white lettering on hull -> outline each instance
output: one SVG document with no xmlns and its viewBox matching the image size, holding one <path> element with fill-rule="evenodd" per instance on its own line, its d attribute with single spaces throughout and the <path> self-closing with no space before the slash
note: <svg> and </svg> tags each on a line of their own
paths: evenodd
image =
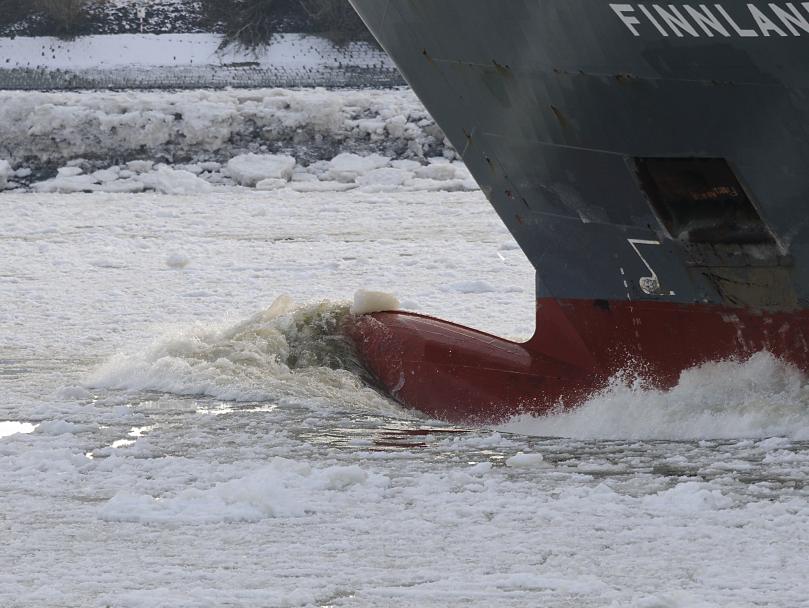
<svg viewBox="0 0 809 608">
<path fill-rule="evenodd" d="M 726 38 L 734 36 L 745 38 L 768 37 L 800 37 L 809 34 L 809 2 L 783 3 L 747 3 L 742 10 L 729 11 L 721 4 L 688 3 L 672 4 L 648 3 L 613 3 L 609 5 L 613 12 L 634 37 L 640 37 L 646 34 L 659 35 L 664 37 L 691 38 L 722 36 Z"/>
</svg>

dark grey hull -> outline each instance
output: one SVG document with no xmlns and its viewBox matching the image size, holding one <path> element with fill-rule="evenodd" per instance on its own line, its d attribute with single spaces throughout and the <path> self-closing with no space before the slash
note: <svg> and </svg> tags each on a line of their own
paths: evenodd
<svg viewBox="0 0 809 608">
<path fill-rule="evenodd" d="M 809 198 L 809 35 L 809 12 L 800 5 L 777 3 L 776 13 L 769 3 L 731 0 L 702 9 L 697 4 L 677 3 L 673 14 L 666 4 L 611 4 L 603 0 L 350 0 L 463 157 L 496 210 L 537 269 L 538 298 L 620 300 L 712 304 L 758 310 L 793 310 L 805 308 L 809 292 L 809 226 L 804 208 Z M 668 180 L 695 180 L 705 187 L 688 202 L 659 200 L 643 171 L 648 162 L 664 187 Z M 697 159 L 697 165 L 656 165 L 662 159 Z M 694 17 L 693 11 L 704 10 L 705 21 Z"/>
</svg>

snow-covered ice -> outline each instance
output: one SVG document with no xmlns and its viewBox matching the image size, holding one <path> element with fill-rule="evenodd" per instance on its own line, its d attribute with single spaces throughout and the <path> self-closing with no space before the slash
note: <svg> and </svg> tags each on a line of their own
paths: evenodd
<svg viewBox="0 0 809 608">
<path fill-rule="evenodd" d="M 328 173 L 329 177 L 335 181 L 353 183 L 361 175 L 370 173 L 378 169 L 385 167 L 390 164 L 390 159 L 377 154 L 366 156 L 348 153 L 342 153 L 334 158 L 331 162 Z"/>
<path fill-rule="evenodd" d="M 6 189 L 8 179 L 13 173 L 10 163 L 6 160 L 0 159 L 0 191 Z"/>
<path fill-rule="evenodd" d="M 260 91 L 0 94 L 0 246 L 0 607 L 321 606 L 521 606 L 674 608 L 806 605 L 805 556 L 809 541 L 809 379 L 764 352 L 745 361 L 713 363 L 686 372 L 671 392 L 649 388 L 629 370 L 578 410 L 541 417 L 518 417 L 494 429 L 452 427 L 403 409 L 373 390 L 338 329 L 345 315 L 398 308 L 431 314 L 518 340 L 532 335 L 535 311 L 533 270 L 415 97 L 408 91 Z"/>
<path fill-rule="evenodd" d="M 318 160 L 333 161 L 323 172 L 330 172 L 332 181 L 350 180 L 375 168 L 387 167 L 392 160 L 414 159 L 420 163 L 396 167 L 415 173 L 414 178 L 442 181 L 468 178 L 461 165 L 446 166 L 447 160 L 434 161 L 437 165 L 421 167 L 430 157 L 456 156 L 419 100 L 408 90 L 324 90 L 253 89 L 249 90 L 133 91 L 41 92 L 0 91 L 0 161 L 7 160 L 15 169 L 27 167 L 64 166 L 71 162 L 82 162 L 94 169 L 108 169 L 112 158 L 140 163 L 128 169 L 135 172 L 149 172 L 148 163 L 224 163 L 243 154 L 287 154 L 306 166 Z M 221 167 L 208 165 L 203 171 L 218 172 Z"/>
<path fill-rule="evenodd" d="M 407 191 L 477 191 L 477 184 L 413 93 L 407 90 L 306 90 L 260 89 L 256 90 L 155 92 L 151 91 L 60 93 L 28 92 L 0 92 L 0 189 L 46 193 L 135 193 L 147 191 L 168 194 L 196 194 L 238 187 L 269 191 L 287 188 L 304 193 L 356 190 L 371 193 Z"/>
<path fill-rule="evenodd" d="M 243 186 L 255 186 L 261 181 L 270 179 L 287 181 L 291 180 L 296 164 L 295 158 L 287 155 L 261 155 L 250 153 L 232 158 L 227 164 L 227 170 L 230 176 L 239 184 Z"/>
<path fill-rule="evenodd" d="M 292 183 L 272 193 L 233 188 L 185 195 L 4 193 L 0 221 L 0 454 L 3 548 L 0 557 L 0 606 L 108 606 L 402 606 L 737 607 L 806 605 L 805 553 L 809 544 L 809 398 L 806 377 L 765 354 L 688 371 L 674 390 L 663 394 L 626 377 L 575 412 L 542 419 L 518 418 L 497 429 L 465 429 L 442 424 L 401 409 L 368 387 L 337 329 L 356 291 L 368 287 L 397 295 L 403 306 L 517 338 L 531 334 L 534 310 L 532 270 L 479 192 L 348 191 L 296 192 Z M 147 163 L 116 170 L 141 174 L 161 170 Z M 393 302 L 360 291 L 360 304 Z M 85 172 L 64 171 L 62 179 L 82 178 Z M 324 174 L 333 169 L 329 161 L 312 170 Z M 413 172 L 426 165 L 400 166 L 388 167 Z M 440 168 L 418 179 L 438 179 Z"/>
<path fill-rule="evenodd" d="M 542 454 L 527 454 L 520 452 L 515 455 L 505 460 L 506 466 L 513 467 L 527 467 L 540 466 L 544 461 Z"/>
</svg>

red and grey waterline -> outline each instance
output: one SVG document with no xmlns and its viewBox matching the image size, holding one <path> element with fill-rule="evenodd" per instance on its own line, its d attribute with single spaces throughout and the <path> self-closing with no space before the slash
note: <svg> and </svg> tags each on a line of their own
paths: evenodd
<svg viewBox="0 0 809 608">
<path fill-rule="evenodd" d="M 355 317 L 347 328 L 363 361 L 382 387 L 402 403 L 450 421 L 493 421 L 522 412 L 542 413 L 560 403 L 573 406 L 604 385 L 613 374 L 630 366 L 663 387 L 672 385 L 684 369 L 707 361 L 748 355 L 765 349 L 809 372 L 809 216 L 804 209 L 809 197 L 809 3 L 726 0 L 716 3 L 612 3 L 602 0 L 350 0 L 438 122 L 537 271 L 536 336 L 521 345 L 437 319 L 398 311 Z"/>
</svg>

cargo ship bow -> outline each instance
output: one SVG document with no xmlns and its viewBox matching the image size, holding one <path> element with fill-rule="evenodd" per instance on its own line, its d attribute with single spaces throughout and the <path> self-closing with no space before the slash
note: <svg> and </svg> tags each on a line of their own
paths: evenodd
<svg viewBox="0 0 809 608">
<path fill-rule="evenodd" d="M 448 421 L 496 421 L 521 412 L 541 413 L 558 405 L 575 406 L 622 369 L 631 368 L 662 387 L 673 385 L 684 369 L 709 361 L 768 351 L 809 371 L 809 234 L 805 209 L 809 191 L 809 4 L 726 1 L 719 3 L 612 3 L 600 0 L 350 0 L 452 142 L 495 209 L 537 271 L 536 335 L 526 343 L 518 344 L 437 319 L 409 313 L 388 312 L 354 318 L 347 329 L 365 363 L 383 389 L 404 404 Z"/>
</svg>

